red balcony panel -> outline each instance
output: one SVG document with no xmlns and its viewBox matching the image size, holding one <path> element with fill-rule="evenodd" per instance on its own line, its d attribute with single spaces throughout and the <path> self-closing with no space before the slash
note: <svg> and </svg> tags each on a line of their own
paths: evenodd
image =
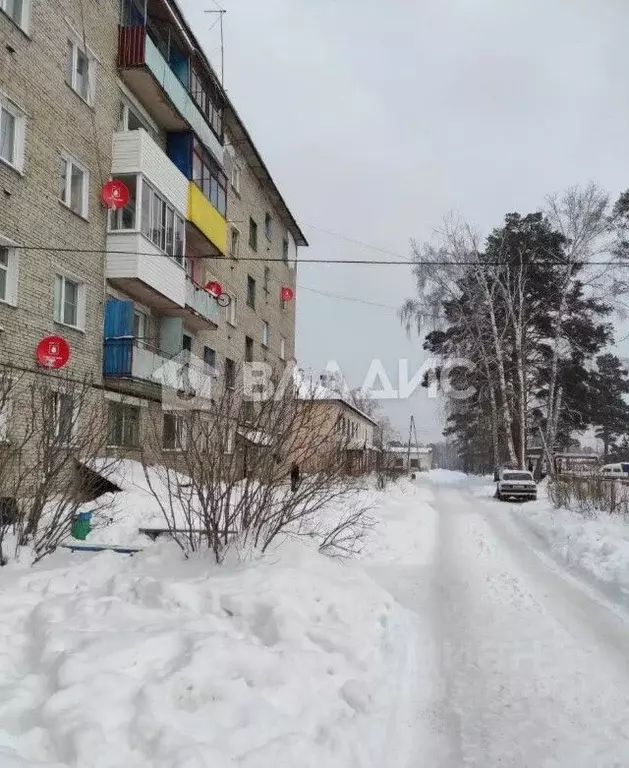
<svg viewBox="0 0 629 768">
<path fill-rule="evenodd" d="M 134 67 L 143 65 L 145 61 L 146 27 L 141 25 L 132 27 L 124 26 L 119 26 L 118 57 L 118 66 L 122 68 L 127 67 Z"/>
</svg>

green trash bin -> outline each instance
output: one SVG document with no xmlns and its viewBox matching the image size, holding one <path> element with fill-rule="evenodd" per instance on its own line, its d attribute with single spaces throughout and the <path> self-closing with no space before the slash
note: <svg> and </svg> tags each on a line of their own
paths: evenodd
<svg viewBox="0 0 629 768">
<path fill-rule="evenodd" d="M 87 537 L 91 530 L 91 522 L 92 512 L 82 512 L 77 515 L 73 522 L 71 532 L 72 537 L 78 540 L 84 541 Z"/>
</svg>

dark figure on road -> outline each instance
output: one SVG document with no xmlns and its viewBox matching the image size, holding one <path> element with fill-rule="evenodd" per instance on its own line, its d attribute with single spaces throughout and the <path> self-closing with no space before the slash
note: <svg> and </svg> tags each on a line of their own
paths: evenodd
<svg viewBox="0 0 629 768">
<path fill-rule="evenodd" d="M 297 463 L 293 463 L 291 469 L 290 475 L 291 485 L 291 491 L 294 493 L 297 489 L 299 485 L 300 479 L 300 472 L 299 467 Z"/>
</svg>

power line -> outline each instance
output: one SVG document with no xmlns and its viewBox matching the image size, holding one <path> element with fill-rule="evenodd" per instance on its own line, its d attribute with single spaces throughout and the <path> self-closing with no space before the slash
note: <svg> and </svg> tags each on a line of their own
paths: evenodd
<svg viewBox="0 0 629 768">
<path fill-rule="evenodd" d="M 408 260 L 403 262 L 399 261 L 372 259 L 314 259 L 302 258 L 287 260 L 282 257 L 259 257 L 239 256 L 233 257 L 234 261 L 268 263 L 323 264 L 328 265 L 333 264 L 362 266 L 366 265 L 385 266 L 448 266 L 455 268 L 464 266 L 495 267 L 505 266 L 504 262 L 472 260 L 455 262 L 444 260 Z M 161 258 L 176 258 L 163 252 L 139 252 L 135 250 L 122 250 L 88 249 L 72 247 L 57 247 L 16 245 L 14 250 L 23 251 L 46 251 L 52 253 L 75 253 L 104 255 L 113 254 L 134 255 Z M 588 262 L 587 266 L 606 266 L 629 267 L 629 261 L 594 261 Z M 530 261 L 527 266 L 570 266 L 560 261 Z M 222 254 L 202 254 L 191 258 L 207 260 L 221 260 L 229 258 Z"/>
</svg>

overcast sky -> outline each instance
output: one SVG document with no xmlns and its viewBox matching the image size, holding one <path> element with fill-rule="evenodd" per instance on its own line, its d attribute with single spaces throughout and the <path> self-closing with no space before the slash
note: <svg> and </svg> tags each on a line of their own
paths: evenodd
<svg viewBox="0 0 629 768">
<path fill-rule="evenodd" d="M 311 245 L 300 254 L 309 258 L 388 258 L 321 230 L 337 233 L 409 257 L 409 239 L 428 240 L 447 212 L 456 211 L 486 233 L 509 211 L 527 212 L 540 206 L 546 194 L 576 183 L 596 182 L 615 196 L 629 185 L 629 45 L 629 3 L 625 0 L 406 0 L 222 0 L 225 14 L 225 85 Z M 420 341 L 407 338 L 395 310 L 414 288 L 406 266 L 302 265 L 299 269 L 297 352 L 301 367 L 320 371 L 330 359 L 338 361 L 351 386 L 361 384 L 374 358 L 381 359 L 396 387 L 399 358 L 409 358 L 412 371 L 424 360 Z M 440 438 L 439 408 L 421 389 L 413 399 L 383 405 L 402 433 L 414 413 L 420 442 Z M 213 63 L 220 65 L 220 39 L 213 25 L 213 0 L 179 0 Z M 378 307 L 319 296 L 307 287 L 389 306 Z"/>
</svg>

